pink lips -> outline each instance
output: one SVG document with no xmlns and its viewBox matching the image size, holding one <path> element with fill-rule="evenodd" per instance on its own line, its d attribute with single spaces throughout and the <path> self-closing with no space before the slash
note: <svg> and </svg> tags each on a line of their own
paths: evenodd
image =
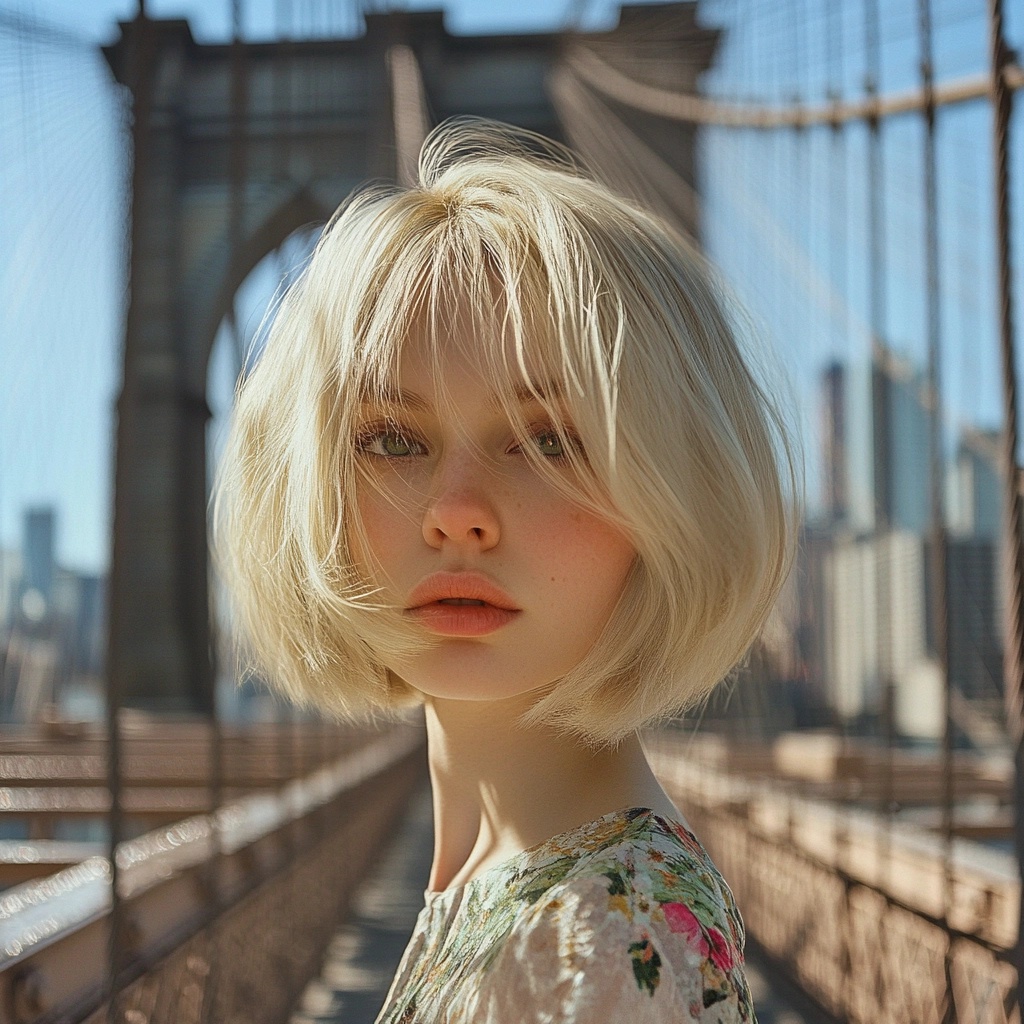
<svg viewBox="0 0 1024 1024">
<path fill-rule="evenodd" d="M 438 572 L 427 577 L 410 594 L 406 611 L 426 628 L 440 635 L 455 637 L 471 637 L 487 635 L 512 621 L 520 612 L 511 597 L 484 575 L 473 572 Z"/>
</svg>

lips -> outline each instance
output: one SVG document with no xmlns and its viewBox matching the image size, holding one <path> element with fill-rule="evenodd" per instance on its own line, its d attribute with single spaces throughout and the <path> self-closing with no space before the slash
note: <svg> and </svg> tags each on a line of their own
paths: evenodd
<svg viewBox="0 0 1024 1024">
<path fill-rule="evenodd" d="M 486 576 L 473 572 L 438 572 L 425 579 L 410 593 L 406 612 L 426 628 L 440 635 L 463 637 L 482 636 L 494 632 L 515 619 L 521 612 L 510 596 Z"/>
</svg>

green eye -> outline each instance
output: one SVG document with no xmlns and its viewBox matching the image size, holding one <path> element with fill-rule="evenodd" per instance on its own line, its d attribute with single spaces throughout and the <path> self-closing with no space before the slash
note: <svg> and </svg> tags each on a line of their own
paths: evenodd
<svg viewBox="0 0 1024 1024">
<path fill-rule="evenodd" d="M 380 438 L 381 447 L 386 455 L 393 456 L 406 456 L 412 454 L 413 448 L 411 442 L 406 439 L 401 435 L 397 434 L 383 434 Z"/>
<path fill-rule="evenodd" d="M 403 458 L 423 454 L 425 450 L 423 445 L 396 430 L 383 428 L 364 432 L 356 440 L 356 448 L 358 452 L 386 458 Z"/>
<path fill-rule="evenodd" d="M 536 436 L 536 441 L 538 449 L 542 455 L 550 457 L 560 457 L 566 454 L 564 445 L 561 437 L 556 432 L 549 430 L 540 432 Z"/>
</svg>

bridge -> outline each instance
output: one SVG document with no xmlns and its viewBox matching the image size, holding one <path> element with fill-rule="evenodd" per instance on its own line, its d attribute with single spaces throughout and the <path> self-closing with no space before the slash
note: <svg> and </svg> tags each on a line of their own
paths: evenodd
<svg viewBox="0 0 1024 1024">
<path fill-rule="evenodd" d="M 1024 137 L 1013 103 L 1024 83 L 1024 21 L 997 0 L 807 0 L 642 4 L 604 13 L 579 2 L 545 29 L 456 34 L 442 11 L 276 6 L 276 23 L 247 31 L 247 5 L 234 0 L 228 37 L 204 42 L 188 21 L 159 18 L 142 3 L 98 45 L 74 28 L 0 7 L 0 124 L 21 147 L 1 172 L 0 223 L 14 243 L 0 259 L 0 285 L 12 299 L 0 350 L 7 367 L 24 366 L 14 336 L 36 338 L 40 364 L 70 397 L 77 386 L 60 340 L 84 327 L 90 281 L 107 290 L 118 358 L 109 567 L 91 577 L 58 564 L 53 511 L 29 509 L 21 550 L 7 549 L 12 512 L 0 511 L 0 1023 L 372 1021 L 421 901 L 431 843 L 422 726 L 415 718 L 376 732 L 341 727 L 277 705 L 253 680 L 235 694 L 229 631 L 206 557 L 207 482 L 232 384 L 259 346 L 253 331 L 339 201 L 366 178 L 406 180 L 429 127 L 452 114 L 478 114 L 520 124 L 571 144 L 599 177 L 668 217 L 702 244 L 746 309 L 758 368 L 790 380 L 796 425 L 805 439 L 809 511 L 794 578 L 748 663 L 705 709 L 644 737 L 654 767 L 732 885 L 749 929 L 750 974 L 761 1022 L 1021 1022 L 1021 870 L 1024 847 L 1024 593 L 1017 397 Z M 99 132 L 109 132 L 129 183 L 109 200 L 130 224 L 124 309 L 116 304 L 117 273 L 101 278 L 85 219 L 96 187 L 63 160 L 97 160 Z M 33 471 L 19 456 L 35 439 L 7 428 L 0 499 Z M 65 319 L 64 288 L 84 322 Z"/>
</svg>

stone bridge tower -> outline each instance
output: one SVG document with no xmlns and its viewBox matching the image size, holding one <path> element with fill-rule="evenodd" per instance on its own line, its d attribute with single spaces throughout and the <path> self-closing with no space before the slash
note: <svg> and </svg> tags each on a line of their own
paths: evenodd
<svg viewBox="0 0 1024 1024">
<path fill-rule="evenodd" d="M 116 78 L 130 89 L 135 112 L 130 284 L 122 387 L 118 400 L 109 672 L 123 703 L 154 710 L 204 711 L 213 692 L 207 580 L 206 387 L 209 356 L 219 326 L 232 309 L 234 292 L 260 260 L 300 227 L 324 222 L 347 193 L 369 177 L 407 177 L 409 160 L 428 126 L 458 113 L 488 116 L 573 142 L 573 131 L 550 86 L 570 40 L 606 48 L 641 38 L 656 42 L 658 56 L 647 75 L 678 91 L 695 91 L 697 75 L 711 63 L 718 32 L 697 26 L 695 2 L 624 7 L 616 30 L 581 36 L 546 34 L 459 37 L 446 32 L 442 12 L 368 14 L 365 35 L 355 39 L 197 45 L 186 21 L 139 18 L 121 24 L 121 37 L 105 51 Z M 667 123 L 640 126 L 654 147 L 687 182 L 695 182 L 691 128 Z"/>
</svg>

